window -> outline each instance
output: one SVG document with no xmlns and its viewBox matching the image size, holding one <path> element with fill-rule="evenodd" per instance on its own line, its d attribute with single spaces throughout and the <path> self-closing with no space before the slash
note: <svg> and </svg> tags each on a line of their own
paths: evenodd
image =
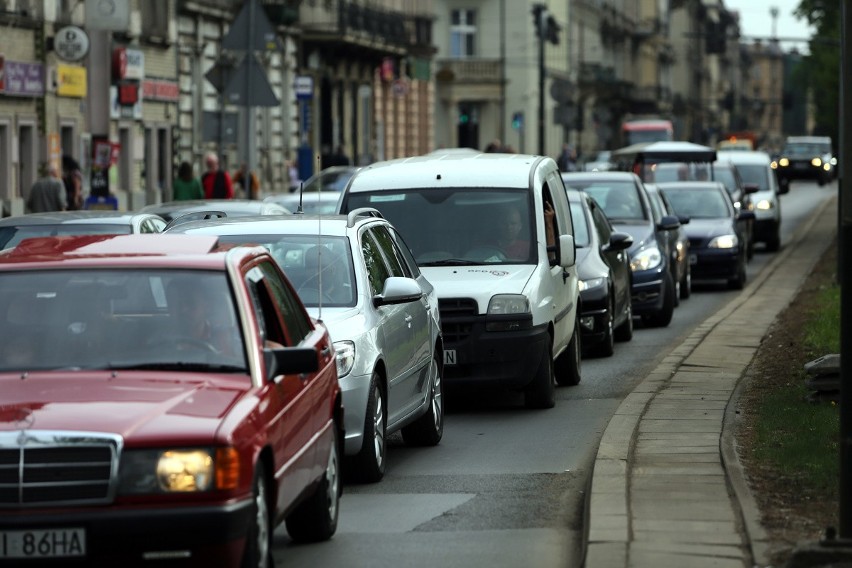
<svg viewBox="0 0 852 568">
<path fill-rule="evenodd" d="M 380 247 L 373 236 L 369 231 L 362 234 L 361 244 L 369 281 L 372 296 L 379 294 L 383 291 L 385 280 L 391 275 L 380 252 Z"/>
<path fill-rule="evenodd" d="M 467 9 L 460 9 L 451 11 L 450 42 L 450 56 L 454 58 L 460 58 L 471 57 L 475 55 L 476 25 L 476 14 L 475 10 Z"/>
<path fill-rule="evenodd" d="M 288 332 L 293 344 L 297 345 L 310 334 L 312 327 L 307 315 L 295 298 L 293 292 L 280 277 L 275 268 L 268 262 L 264 262 L 261 266 L 268 286 L 281 311 Z"/>
<path fill-rule="evenodd" d="M 376 227 L 368 231 L 374 235 L 376 241 L 381 248 L 392 276 L 403 277 L 411 277 L 410 271 L 406 269 L 406 263 L 404 259 L 396 246 L 392 237 L 386 227 Z"/>
<path fill-rule="evenodd" d="M 141 22 L 143 37 L 152 38 L 156 38 L 162 40 L 169 40 L 169 20 L 171 16 L 170 7 L 170 0 L 146 0 L 140 2 L 141 14 Z"/>
<path fill-rule="evenodd" d="M 274 301 L 261 268 L 255 267 L 246 274 L 246 286 L 249 291 L 252 303 L 260 333 L 260 343 L 262 344 L 266 341 L 273 341 L 285 346 L 289 345 L 276 310 Z"/>
<path fill-rule="evenodd" d="M 601 243 L 604 245 L 608 245 L 613 231 L 612 230 L 610 222 L 598 205 L 594 204 L 591 208 L 592 214 L 595 221 L 595 226 L 600 238 Z"/>
<path fill-rule="evenodd" d="M 389 230 L 397 245 L 400 253 L 405 260 L 408 269 L 411 273 L 411 278 L 416 278 L 421 274 L 415 260 L 409 248 L 398 231 L 391 227 Z"/>
</svg>

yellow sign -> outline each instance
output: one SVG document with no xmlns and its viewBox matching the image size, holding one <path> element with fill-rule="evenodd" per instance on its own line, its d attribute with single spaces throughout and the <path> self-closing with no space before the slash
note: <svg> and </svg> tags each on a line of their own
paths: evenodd
<svg viewBox="0 0 852 568">
<path fill-rule="evenodd" d="M 87 93 L 87 76 L 85 67 L 65 65 L 57 65 L 57 95 L 62 96 L 84 98 Z"/>
</svg>

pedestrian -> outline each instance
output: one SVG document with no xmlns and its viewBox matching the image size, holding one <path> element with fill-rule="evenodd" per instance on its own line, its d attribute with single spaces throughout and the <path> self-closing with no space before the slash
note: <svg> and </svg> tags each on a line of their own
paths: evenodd
<svg viewBox="0 0 852 568">
<path fill-rule="evenodd" d="M 576 154 L 573 148 L 568 144 L 564 142 L 562 150 L 557 159 L 557 164 L 561 172 L 571 172 L 576 171 Z"/>
<path fill-rule="evenodd" d="M 194 176 L 193 168 L 191 163 L 187 161 L 183 161 L 179 166 L 177 178 L 173 181 L 173 199 L 177 201 L 184 200 L 199 200 L 205 198 L 204 190 L 199 179 Z"/>
<path fill-rule="evenodd" d="M 34 213 L 60 211 L 66 210 L 66 192 L 65 187 L 60 178 L 59 168 L 51 163 L 48 167 L 46 176 L 38 180 L 33 184 L 26 202 L 27 212 Z"/>
<path fill-rule="evenodd" d="M 250 172 L 250 183 L 247 183 L 246 180 L 248 169 L 247 165 L 244 161 L 233 177 L 233 183 L 238 184 L 241 188 L 244 195 L 250 199 L 257 199 L 259 194 L 260 184 L 255 172 Z"/>
<path fill-rule="evenodd" d="M 487 153 L 498 153 L 504 151 L 501 141 L 498 139 L 494 139 L 485 147 L 484 152 Z"/>
<path fill-rule="evenodd" d="M 205 162 L 207 170 L 203 175 L 201 179 L 204 195 L 206 199 L 232 199 L 234 195 L 233 187 L 233 183 L 228 172 L 219 168 L 219 159 L 215 153 L 209 152 L 205 158 Z"/>
<path fill-rule="evenodd" d="M 300 188 L 302 181 L 300 178 L 298 168 L 296 164 L 295 160 L 287 160 L 286 164 L 288 180 L 288 188 L 291 193 L 296 192 Z"/>
<path fill-rule="evenodd" d="M 63 180 L 66 193 L 66 204 L 67 210 L 79 210 L 83 208 L 82 181 L 82 174 L 80 169 L 76 168 L 66 173 Z"/>
</svg>

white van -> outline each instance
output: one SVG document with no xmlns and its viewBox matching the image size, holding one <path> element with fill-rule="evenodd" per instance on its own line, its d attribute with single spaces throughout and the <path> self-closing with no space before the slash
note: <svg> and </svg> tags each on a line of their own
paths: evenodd
<svg viewBox="0 0 852 568">
<path fill-rule="evenodd" d="M 577 325 L 578 287 L 573 228 L 565 190 L 556 164 L 552 158 L 527 155 L 446 153 L 381 162 L 362 168 L 350 181 L 341 200 L 341 213 L 368 206 L 379 210 L 401 233 L 421 270 L 437 290 L 444 343 L 443 355 L 445 384 L 519 389 L 524 391 L 526 407 L 547 409 L 555 405 L 555 384 L 574 385 L 580 381 L 580 336 Z"/>
<path fill-rule="evenodd" d="M 754 224 L 753 241 L 765 243 L 767 251 L 773 252 L 779 250 L 781 242 L 781 205 L 779 195 L 782 192 L 775 173 L 771 166 L 771 158 L 767 153 L 759 151 L 734 151 L 732 152 L 718 152 L 718 159 L 730 161 L 738 171 L 745 186 L 756 186 L 757 191 L 751 195 L 751 201 L 754 206 L 755 219 Z"/>
</svg>

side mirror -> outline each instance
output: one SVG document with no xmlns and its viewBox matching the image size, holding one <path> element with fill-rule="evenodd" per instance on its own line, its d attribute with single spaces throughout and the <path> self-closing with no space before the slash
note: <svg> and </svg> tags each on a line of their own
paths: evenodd
<svg viewBox="0 0 852 568">
<path fill-rule="evenodd" d="M 267 378 L 271 380 L 279 376 L 289 374 L 295 374 L 312 373 L 319 370 L 319 360 L 316 351 L 311 347 L 287 347 L 285 348 L 263 348 L 263 355 L 265 366 L 267 370 Z"/>
<path fill-rule="evenodd" d="M 416 280 L 404 277 L 389 277 L 385 281 L 382 293 L 374 296 L 372 300 L 375 307 L 413 302 L 422 298 L 423 292 Z"/>
<path fill-rule="evenodd" d="M 609 244 L 605 246 L 605 250 L 614 250 L 619 251 L 628 249 L 633 243 L 633 237 L 627 233 L 619 232 L 615 232 L 611 234 Z"/>
<path fill-rule="evenodd" d="M 754 183 L 747 183 L 745 184 L 744 185 L 744 193 L 747 194 L 752 194 L 758 192 L 760 189 L 759 185 Z"/>
<path fill-rule="evenodd" d="M 657 229 L 666 231 L 677 230 L 681 224 L 677 216 L 670 215 L 666 215 L 662 217 Z"/>
<path fill-rule="evenodd" d="M 559 235 L 559 255 L 558 264 L 564 268 L 572 267 L 576 262 L 576 258 L 575 243 L 573 235 Z"/>
<path fill-rule="evenodd" d="M 683 216 L 678 216 L 679 221 L 681 225 L 685 225 L 689 223 L 690 221 L 690 217 L 685 215 L 681 215 Z"/>
</svg>

